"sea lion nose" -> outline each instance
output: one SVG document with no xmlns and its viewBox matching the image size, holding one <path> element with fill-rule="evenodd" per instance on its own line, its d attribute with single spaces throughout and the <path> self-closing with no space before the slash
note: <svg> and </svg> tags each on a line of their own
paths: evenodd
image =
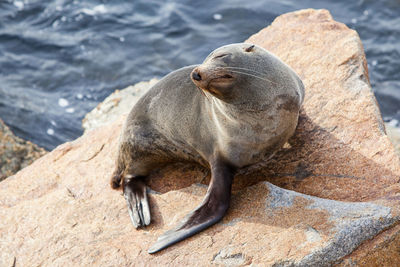
<svg viewBox="0 0 400 267">
<path fill-rule="evenodd" d="M 195 70 L 192 72 L 192 78 L 197 81 L 201 81 L 202 78 L 200 74 Z"/>
</svg>

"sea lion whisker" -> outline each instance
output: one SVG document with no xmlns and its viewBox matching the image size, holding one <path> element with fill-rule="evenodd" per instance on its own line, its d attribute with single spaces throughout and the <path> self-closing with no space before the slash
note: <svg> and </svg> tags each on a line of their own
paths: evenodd
<svg viewBox="0 0 400 267">
<path fill-rule="evenodd" d="M 217 68 L 227 69 L 232 70 L 230 69 L 236 70 L 240 70 L 247 71 L 255 73 L 262 75 L 266 75 L 266 73 L 255 71 L 257 70 L 248 69 L 248 68 L 232 67 L 224 66 L 226 67 L 219 67 Z"/>
<path fill-rule="evenodd" d="M 235 73 L 247 75 L 252 77 L 256 78 L 272 83 L 276 85 L 277 83 L 274 82 L 268 79 L 264 78 L 263 78 L 259 76 L 244 72 L 239 71 L 229 70 L 230 72 Z"/>
<path fill-rule="evenodd" d="M 205 95 L 202 89 L 198 86 L 195 87 L 201 92 L 201 94 Z"/>
<path fill-rule="evenodd" d="M 253 70 L 246 68 L 234 67 L 230 67 L 224 66 L 226 67 L 218 67 L 215 69 L 227 69 L 229 71 L 234 71 L 232 70 L 239 71 L 255 75 L 258 74 L 256 75 L 264 76 L 267 74 L 265 73 L 259 72 L 255 70 Z"/>
<path fill-rule="evenodd" d="M 200 91 L 202 95 L 206 97 L 208 99 L 209 99 L 208 95 L 198 86 L 195 87 Z"/>
</svg>

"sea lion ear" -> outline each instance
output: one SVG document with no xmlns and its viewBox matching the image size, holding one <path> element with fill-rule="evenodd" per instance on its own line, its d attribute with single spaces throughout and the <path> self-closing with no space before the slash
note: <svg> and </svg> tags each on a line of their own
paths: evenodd
<svg viewBox="0 0 400 267">
<path fill-rule="evenodd" d="M 248 47 L 244 50 L 247 52 L 251 52 L 255 46 L 256 45 L 252 45 Z"/>
</svg>

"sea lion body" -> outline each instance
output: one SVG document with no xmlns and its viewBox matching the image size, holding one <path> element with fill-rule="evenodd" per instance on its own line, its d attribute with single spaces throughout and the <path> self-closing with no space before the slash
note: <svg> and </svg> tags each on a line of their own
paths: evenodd
<svg viewBox="0 0 400 267">
<path fill-rule="evenodd" d="M 297 125 L 299 110 L 304 97 L 304 86 L 293 70 L 276 57 L 260 47 L 248 44 L 232 44 L 218 49 L 211 53 L 201 65 L 188 66 L 168 74 L 148 91 L 135 105 L 127 118 L 120 141 L 117 164 L 112 181 L 113 188 L 119 187 L 121 179 L 133 224 L 137 227 L 150 224 L 150 216 L 144 184 L 142 178 L 166 164 L 178 161 L 193 161 L 211 169 L 212 176 L 209 189 L 203 203 L 183 221 L 182 225 L 162 236 L 149 253 L 153 253 L 196 233 L 220 220 L 225 213 L 229 204 L 231 182 L 236 172 L 251 165 L 268 160 L 288 139 L 294 132 Z M 141 208 L 135 207 L 142 203 Z"/>
</svg>

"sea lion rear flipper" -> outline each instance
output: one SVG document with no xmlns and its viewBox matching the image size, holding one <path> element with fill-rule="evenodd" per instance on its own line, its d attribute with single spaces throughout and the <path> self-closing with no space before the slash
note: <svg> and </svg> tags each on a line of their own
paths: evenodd
<svg viewBox="0 0 400 267">
<path fill-rule="evenodd" d="M 143 226 L 149 225 L 151 220 L 150 211 L 146 190 L 146 186 L 144 182 L 138 177 L 124 179 L 123 184 L 123 193 L 128 205 L 128 211 L 132 222 L 136 229 Z"/>
<path fill-rule="evenodd" d="M 217 162 L 211 169 L 212 175 L 209 187 L 208 188 L 207 193 L 201 205 L 185 217 L 178 227 L 172 230 L 166 232 L 158 238 L 156 242 L 148 251 L 149 254 L 155 253 L 163 249 L 187 238 L 205 229 L 221 220 L 225 214 L 229 207 L 231 191 L 231 186 L 234 175 L 234 169 L 229 166 L 229 165 L 222 162 Z"/>
</svg>

